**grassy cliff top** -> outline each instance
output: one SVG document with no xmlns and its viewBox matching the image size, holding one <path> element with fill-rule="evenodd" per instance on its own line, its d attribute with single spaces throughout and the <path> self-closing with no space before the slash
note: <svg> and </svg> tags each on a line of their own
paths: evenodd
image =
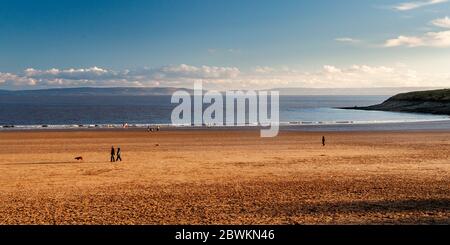
<svg viewBox="0 0 450 245">
<path fill-rule="evenodd" d="M 421 91 L 405 93 L 399 94 L 392 97 L 387 101 L 423 101 L 444 102 L 450 102 L 450 89 L 441 89 L 439 90 Z"/>
</svg>

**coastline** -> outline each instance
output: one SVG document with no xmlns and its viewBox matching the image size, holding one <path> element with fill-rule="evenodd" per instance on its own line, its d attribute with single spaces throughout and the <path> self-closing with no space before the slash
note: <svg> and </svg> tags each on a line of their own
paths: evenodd
<svg viewBox="0 0 450 245">
<path fill-rule="evenodd" d="M 325 131 L 323 132 L 335 131 L 341 132 L 352 131 L 429 131 L 450 130 L 450 118 L 448 119 L 421 121 L 397 122 L 351 122 L 331 123 L 309 122 L 300 122 L 290 123 L 286 122 L 279 125 L 280 131 Z M 263 127 L 257 125 L 235 126 L 175 126 L 167 124 L 158 124 L 132 125 L 125 128 L 118 124 L 109 127 L 105 125 L 101 125 L 96 127 L 87 125 L 80 126 L 64 125 L 51 125 L 44 127 L 40 125 L 17 125 L 5 127 L 0 127 L 0 132 L 35 131 L 40 131 L 47 132 L 58 131 L 62 132 L 67 131 L 126 131 L 146 131 L 148 127 L 155 127 L 159 126 L 163 130 L 167 131 L 200 130 L 228 130 L 232 131 L 253 130 L 259 130 Z"/>
<path fill-rule="evenodd" d="M 345 107 L 341 109 L 363 110 L 370 111 L 382 111 L 395 112 L 416 113 L 420 113 L 434 115 L 450 115 L 450 89 L 441 89 L 437 90 L 419 91 L 398 94 L 389 98 L 385 101 L 379 104 L 367 106 L 357 107 Z"/>
</svg>

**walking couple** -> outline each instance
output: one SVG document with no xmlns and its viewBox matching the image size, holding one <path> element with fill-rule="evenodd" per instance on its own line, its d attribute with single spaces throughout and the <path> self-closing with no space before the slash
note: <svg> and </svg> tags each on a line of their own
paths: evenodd
<svg viewBox="0 0 450 245">
<path fill-rule="evenodd" d="M 121 150 L 119 146 L 117 149 L 117 153 L 115 150 L 113 145 L 111 148 L 111 156 L 110 160 L 111 162 L 120 161 L 118 160 L 122 161 L 121 156 Z"/>
</svg>

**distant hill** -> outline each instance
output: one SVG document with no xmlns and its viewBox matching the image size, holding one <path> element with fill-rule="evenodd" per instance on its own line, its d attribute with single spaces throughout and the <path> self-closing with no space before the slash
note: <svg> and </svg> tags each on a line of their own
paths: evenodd
<svg viewBox="0 0 450 245">
<path fill-rule="evenodd" d="M 347 109 L 374 110 L 388 111 L 405 112 L 409 112 L 426 113 L 435 114 L 450 115 L 450 89 L 442 89 L 438 90 L 420 91 L 415 92 L 403 93 L 396 95 L 390 98 L 384 102 L 380 104 L 366 107 L 360 107 L 344 108 Z"/>
<path fill-rule="evenodd" d="M 19 96 L 78 96 L 82 95 L 93 96 L 116 96 L 120 95 L 125 96 L 141 96 L 148 95 L 146 96 L 154 95 L 152 96 L 161 95 L 172 95 L 175 91 L 180 90 L 184 90 L 192 94 L 192 90 L 186 89 L 182 89 L 170 87 L 153 87 L 149 88 L 135 87 L 116 87 L 106 88 L 84 87 L 80 87 L 78 88 L 58 88 L 52 89 L 30 90 L 20 90 L 16 91 L 4 90 L 0 90 L 0 95 Z"/>
<path fill-rule="evenodd" d="M 0 96 L 75 96 L 79 95 L 106 96 L 116 96 L 120 95 L 125 96 L 143 96 L 170 95 L 181 88 L 165 87 L 111 87 L 107 88 L 91 87 L 81 87 L 77 88 L 61 88 L 32 90 L 0 90 Z M 384 88 L 275 88 L 270 90 L 280 91 L 280 95 L 357 95 L 384 95 L 389 96 L 401 93 L 417 90 L 421 90 L 434 89 L 432 88 L 421 88 L 399 87 L 389 88 Z M 182 89 L 192 94 L 193 93 L 192 89 Z"/>
<path fill-rule="evenodd" d="M 440 89 L 435 87 L 379 87 L 375 88 L 276 88 L 272 90 L 280 91 L 280 95 L 362 95 L 380 95 L 391 96 L 396 94 L 408 92 L 413 91 L 423 90 Z"/>
</svg>

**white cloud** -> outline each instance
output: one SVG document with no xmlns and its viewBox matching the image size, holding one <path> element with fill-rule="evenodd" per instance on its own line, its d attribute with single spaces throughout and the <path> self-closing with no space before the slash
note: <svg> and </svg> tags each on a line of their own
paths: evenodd
<svg viewBox="0 0 450 245">
<path fill-rule="evenodd" d="M 323 68 L 326 73 L 334 74 L 336 73 L 340 73 L 342 72 L 341 69 L 337 68 L 334 66 L 329 65 L 325 65 Z"/>
<path fill-rule="evenodd" d="M 450 47 L 450 31 L 443 31 L 441 32 L 428 32 L 421 36 L 399 36 L 396 38 L 387 40 L 384 45 L 386 47 L 398 47 L 402 46 L 409 47 L 432 47 L 441 48 Z"/>
<path fill-rule="evenodd" d="M 349 67 L 339 67 L 327 65 L 322 68 L 322 70 L 315 73 L 311 73 L 304 76 L 304 81 L 310 81 L 309 84 L 320 84 L 320 87 L 340 87 L 344 88 L 349 87 L 381 87 L 404 86 L 417 86 L 419 81 L 410 78 L 405 74 L 409 74 L 411 70 L 403 67 L 372 66 L 366 65 L 353 65 Z"/>
<path fill-rule="evenodd" d="M 227 67 L 207 66 L 203 66 L 199 67 L 187 65 L 186 64 L 182 64 L 177 66 L 167 66 L 163 67 L 157 72 L 161 75 L 174 77 L 191 78 L 203 79 L 212 78 L 231 78 L 239 76 L 240 71 L 237 67 Z"/>
<path fill-rule="evenodd" d="M 439 31 L 437 32 L 427 32 L 421 35 L 411 36 L 407 36 L 401 35 L 395 38 L 390 39 L 386 40 L 383 46 L 386 47 L 401 47 L 401 46 L 413 48 L 416 47 L 426 47 L 445 48 L 450 47 L 450 31 Z M 446 17 L 439 19 L 433 20 L 429 23 L 435 26 L 446 28 L 450 28 L 450 18 L 446 16 Z"/>
<path fill-rule="evenodd" d="M 413 36 L 399 36 L 396 38 L 387 40 L 384 46 L 387 47 L 394 47 L 401 46 L 414 47 L 423 46 L 423 42 L 422 38 Z"/>
<path fill-rule="evenodd" d="M 0 73 L 0 88 L 16 89 L 31 88 L 35 89 L 42 88 L 91 86 L 100 87 L 127 87 L 146 86 L 192 87 L 193 81 L 203 81 L 205 89 L 216 89 L 220 90 L 233 89 L 259 89 L 279 87 L 345 88 L 352 87 L 382 87 L 405 86 L 444 86 L 450 84 L 450 72 L 445 74 L 424 74 L 408 68 L 404 63 L 392 66 L 383 66 L 355 65 L 344 67 L 340 67 L 333 65 L 326 65 L 316 71 L 305 71 L 284 67 L 274 67 L 262 66 L 246 71 L 242 71 L 235 67 L 197 66 L 182 64 L 166 66 L 160 68 L 116 71 L 97 67 L 77 69 L 57 69 L 41 70 L 30 68 L 20 74 L 6 73 Z"/>
<path fill-rule="evenodd" d="M 450 82 L 448 74 L 425 74 L 409 68 L 404 64 L 398 64 L 393 66 L 382 66 L 354 65 L 347 67 L 340 67 L 332 65 L 324 65 L 321 69 L 314 71 L 304 71 L 286 68 L 262 67 L 253 70 L 253 73 L 244 73 L 236 79 L 227 81 L 230 86 L 240 86 L 246 88 L 272 88 L 277 87 L 332 88 L 373 87 L 432 86 L 444 86 Z"/>
<path fill-rule="evenodd" d="M 274 71 L 274 68 L 266 66 L 258 66 L 254 68 L 254 72 L 259 73 L 269 73 Z"/>
<path fill-rule="evenodd" d="M 29 68 L 24 71 L 25 76 L 34 78 L 39 79 L 63 79 L 86 80 L 91 80 L 95 79 L 99 80 L 106 79 L 110 79 L 118 75 L 115 72 L 108 70 L 96 67 L 90 67 L 92 68 L 72 69 L 74 68 L 60 70 L 60 69 L 53 68 L 48 70 L 38 70 L 31 68 Z"/>
<path fill-rule="evenodd" d="M 393 6 L 394 9 L 400 11 L 407 11 L 423 7 L 438 4 L 447 2 L 450 0 L 424 0 L 420 1 L 417 1 L 400 3 L 400 4 Z"/>
<path fill-rule="evenodd" d="M 31 78 L 14 74 L 10 73 L 1 73 L 0 71 L 0 86 L 6 86 L 10 87 L 19 86 L 32 86 L 36 85 L 37 81 L 33 78 Z"/>
<path fill-rule="evenodd" d="M 358 43 L 362 41 L 357 39 L 347 37 L 343 37 L 341 38 L 337 38 L 334 40 L 338 42 L 351 43 Z"/>
<path fill-rule="evenodd" d="M 439 27 L 446 28 L 450 28 L 450 19 L 447 15 L 446 17 L 440 19 L 436 19 L 432 21 L 431 20 L 431 24 Z"/>
<path fill-rule="evenodd" d="M 211 81 L 231 79 L 238 77 L 241 71 L 236 67 L 196 66 L 182 64 L 180 65 L 171 65 L 152 69 L 146 68 L 135 70 L 131 70 L 116 71 L 97 67 L 85 68 L 80 68 L 60 69 L 54 68 L 46 70 L 42 70 L 31 68 L 26 69 L 22 74 L 0 73 L 0 85 L 4 87 L 14 87 L 21 88 L 30 86 L 39 87 L 63 87 L 86 86 L 157 86 L 161 84 L 165 86 L 182 86 L 193 81 L 200 80 Z"/>
</svg>

